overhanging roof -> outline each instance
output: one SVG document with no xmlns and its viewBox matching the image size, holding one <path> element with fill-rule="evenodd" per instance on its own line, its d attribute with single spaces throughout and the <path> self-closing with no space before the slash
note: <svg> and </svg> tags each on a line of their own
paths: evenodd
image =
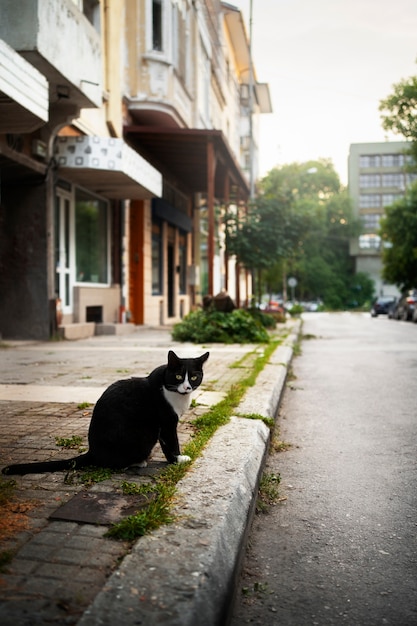
<svg viewBox="0 0 417 626">
<path fill-rule="evenodd" d="M 225 194 L 226 179 L 239 188 L 239 194 L 242 199 L 246 199 L 249 195 L 249 184 L 242 170 L 238 164 L 227 143 L 222 132 L 218 130 L 172 128 L 156 126 L 136 126 L 124 127 L 125 137 L 132 146 L 164 174 L 172 178 L 188 192 L 193 193 L 206 192 L 208 187 L 208 151 L 207 147 L 210 142 L 213 144 L 216 162 L 214 193 L 217 198 L 224 198 Z"/>
<path fill-rule="evenodd" d="M 0 39 L 0 133 L 27 133 L 35 130 L 47 123 L 49 115 L 48 83 L 45 77 L 4 41 Z"/>
<path fill-rule="evenodd" d="M 118 138 L 91 136 L 59 136 L 55 145 L 55 157 L 60 175 L 99 194 L 111 199 L 144 199 L 162 195 L 162 175 L 141 156 L 126 144 L 123 140 Z"/>
</svg>

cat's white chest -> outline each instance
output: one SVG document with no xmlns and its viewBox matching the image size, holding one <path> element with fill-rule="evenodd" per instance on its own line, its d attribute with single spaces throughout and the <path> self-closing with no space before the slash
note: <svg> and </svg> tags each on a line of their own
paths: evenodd
<svg viewBox="0 0 417 626">
<path fill-rule="evenodd" d="M 177 392 L 170 391 L 163 387 L 164 396 L 180 418 L 184 412 L 188 410 L 191 400 L 191 393 L 181 394 Z"/>
</svg>

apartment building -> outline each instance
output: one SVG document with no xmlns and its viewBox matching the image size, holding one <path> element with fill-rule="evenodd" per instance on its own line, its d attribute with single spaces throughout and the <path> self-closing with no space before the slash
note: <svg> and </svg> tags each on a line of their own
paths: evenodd
<svg viewBox="0 0 417 626">
<path fill-rule="evenodd" d="M 395 286 L 384 283 L 381 273 L 382 269 L 381 248 L 383 244 L 379 235 L 379 224 L 385 208 L 403 196 L 407 187 L 416 179 L 416 175 L 410 172 L 408 167 L 412 158 L 406 154 L 408 143 L 403 142 L 394 142 L 361 143 L 351 144 L 348 162 L 348 184 L 349 194 L 352 199 L 355 216 L 360 218 L 362 226 L 362 232 L 358 238 L 350 242 L 350 253 L 355 259 L 357 272 L 367 273 L 373 280 L 375 284 L 375 294 L 380 295 L 397 295 L 398 291 Z"/>
<path fill-rule="evenodd" d="M 250 48 L 240 10 L 215 0 L 28 0 L 23 4 L 3 0 L 0 23 L 0 143 L 1 195 L 0 224 L 0 333 L 5 337 L 47 338 L 59 328 L 68 339 L 100 332 L 125 332 L 129 324 L 164 324 L 179 320 L 205 293 L 227 288 L 239 301 L 249 296 L 250 285 L 244 273 L 230 260 L 222 247 L 222 212 L 233 203 L 237 210 L 246 203 L 250 190 L 247 149 L 241 133 L 250 114 L 255 122 L 260 112 L 270 110 L 268 87 L 249 80 L 247 67 L 239 66 Z M 252 160 L 250 171 L 256 171 L 256 131 L 251 138 Z M 245 86 L 251 90 L 251 112 L 242 96 Z"/>
</svg>

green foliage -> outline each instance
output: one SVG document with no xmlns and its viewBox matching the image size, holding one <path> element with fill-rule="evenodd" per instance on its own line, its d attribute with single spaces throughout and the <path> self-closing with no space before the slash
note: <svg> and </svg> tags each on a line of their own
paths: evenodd
<svg viewBox="0 0 417 626">
<path fill-rule="evenodd" d="M 268 507 L 279 502 L 279 492 L 278 488 L 281 481 L 281 477 L 280 474 L 268 473 L 264 473 L 261 479 L 259 487 L 257 504 L 256 505 L 256 511 L 259 513 L 265 513 L 268 511 Z"/>
<path fill-rule="evenodd" d="M 269 341 L 269 336 L 267 332 L 260 322 L 253 317 L 249 312 L 241 309 L 237 309 L 229 313 L 224 313 L 213 310 L 206 311 L 202 310 L 193 311 L 186 316 L 182 321 L 174 326 L 172 334 L 173 339 L 177 341 L 190 341 L 196 343 L 210 343 L 214 342 L 229 343 L 256 343 Z"/>
<path fill-rule="evenodd" d="M 274 329 L 276 326 L 276 319 L 274 315 L 269 313 L 265 313 L 259 309 L 253 307 L 248 310 L 252 317 L 256 320 L 263 326 L 266 328 Z"/>
<path fill-rule="evenodd" d="M 408 289 L 416 286 L 417 278 L 417 185 L 415 184 L 407 190 L 405 196 L 386 209 L 385 216 L 381 221 L 381 234 L 384 241 L 388 244 L 383 250 L 383 276 L 386 281 L 396 284 L 401 289 Z"/>
<path fill-rule="evenodd" d="M 102 482 L 112 477 L 114 470 L 107 468 L 91 467 L 85 469 L 81 474 L 80 479 L 83 484 L 90 486 L 97 483 Z"/>
<path fill-rule="evenodd" d="M 417 76 L 412 76 L 393 85 L 393 93 L 381 100 L 379 108 L 382 114 L 382 124 L 384 129 L 401 135 L 407 139 L 412 141 L 411 150 L 416 156 L 417 152 Z"/>
<path fill-rule="evenodd" d="M 148 533 L 164 524 L 172 523 L 174 518 L 170 510 L 170 505 L 175 492 L 175 485 L 168 486 L 160 484 L 159 494 L 156 498 L 150 501 L 145 508 L 132 515 L 125 518 L 118 523 L 113 525 L 107 533 L 107 536 L 117 539 L 127 541 L 131 541 Z"/>
<path fill-rule="evenodd" d="M 265 267 L 261 266 L 256 274 L 258 294 L 281 292 L 288 276 L 295 276 L 298 281 L 295 295 L 298 300 L 321 299 L 328 309 L 342 309 L 351 307 L 355 301 L 359 307 L 372 297 L 373 285 L 366 288 L 362 279 L 355 276 L 354 266 L 349 254 L 349 239 L 359 234 L 360 226 L 353 216 L 351 201 L 347 192 L 342 186 L 331 162 L 326 159 L 299 164 L 295 163 L 272 169 L 260 183 L 260 197 L 254 209 L 260 211 L 258 226 L 264 225 L 266 233 L 259 246 L 264 250 L 268 250 L 265 260 Z M 266 242 L 276 238 L 275 248 Z M 253 242 L 249 242 L 250 248 L 255 249 Z M 239 234 L 245 236 L 245 228 Z M 355 289 L 359 282 L 360 289 Z"/>
<path fill-rule="evenodd" d="M 2 506 L 12 499 L 15 493 L 16 488 L 17 484 L 15 480 L 11 479 L 6 479 L 0 476 L 0 506 Z"/>
<path fill-rule="evenodd" d="M 69 438 L 59 437 L 55 437 L 55 442 L 57 446 L 68 449 L 78 449 L 81 445 L 84 439 L 80 436 L 74 435 Z"/>
</svg>

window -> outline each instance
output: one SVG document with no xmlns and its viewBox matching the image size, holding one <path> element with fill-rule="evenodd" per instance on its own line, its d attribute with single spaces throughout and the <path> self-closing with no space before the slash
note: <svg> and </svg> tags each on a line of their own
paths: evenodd
<svg viewBox="0 0 417 626">
<path fill-rule="evenodd" d="M 370 234 L 366 235 L 361 235 L 359 238 L 359 248 L 362 249 L 371 249 L 378 250 L 380 247 L 381 242 L 381 238 L 378 236 L 374 234 Z"/>
<path fill-rule="evenodd" d="M 400 198 L 403 197 L 402 194 L 384 194 L 382 195 L 383 205 L 384 207 L 389 206 L 395 202 Z"/>
<path fill-rule="evenodd" d="M 158 295 L 162 293 L 162 230 L 159 222 L 153 222 L 152 225 L 152 295 Z"/>
<path fill-rule="evenodd" d="M 383 174 L 382 177 L 382 186 L 385 187 L 394 187 L 398 188 L 403 189 L 405 188 L 404 179 L 404 175 L 402 174 Z"/>
<path fill-rule="evenodd" d="M 199 52 L 198 84 L 198 90 L 199 110 L 201 118 L 204 123 L 208 123 L 210 110 L 209 106 L 210 98 L 210 81 L 211 77 L 210 64 L 210 60 L 208 56 L 203 42 L 201 41 Z"/>
<path fill-rule="evenodd" d="M 163 51 L 163 0 L 152 0 L 152 49 L 158 51 Z"/>
<path fill-rule="evenodd" d="M 361 218 L 364 229 L 368 230 L 372 230 L 374 231 L 379 229 L 380 214 L 365 214 L 361 216 Z"/>
<path fill-rule="evenodd" d="M 189 19 L 189 14 L 184 3 L 181 7 L 179 4 L 172 6 L 172 57 L 174 66 L 179 76 L 186 86 L 189 82 L 189 61 L 190 54 Z"/>
<path fill-rule="evenodd" d="M 380 165 L 380 156 L 378 155 L 361 155 L 359 158 L 359 166 L 362 168 L 366 168 L 379 167 Z"/>
<path fill-rule="evenodd" d="M 402 154 L 385 154 L 387 155 L 382 155 L 382 166 L 385 167 L 399 167 L 404 165 L 404 155 Z"/>
<path fill-rule="evenodd" d="M 360 208 L 379 208 L 381 204 L 381 196 L 378 194 L 361 194 L 360 197 L 359 204 Z"/>
<path fill-rule="evenodd" d="M 379 174 L 362 174 L 364 175 L 360 175 L 360 186 L 361 188 L 372 187 L 380 187 L 381 182 L 381 178 Z"/>
<path fill-rule="evenodd" d="M 100 31 L 100 4 L 99 0 L 84 0 L 83 5 L 83 11 L 85 15 L 89 21 L 99 33 Z"/>
<path fill-rule="evenodd" d="M 75 232 L 76 282 L 83 282 L 109 284 L 109 272 L 108 263 L 109 259 L 108 248 L 109 237 L 108 226 L 108 206 L 106 202 L 85 191 L 77 189 L 75 200 Z"/>
</svg>

